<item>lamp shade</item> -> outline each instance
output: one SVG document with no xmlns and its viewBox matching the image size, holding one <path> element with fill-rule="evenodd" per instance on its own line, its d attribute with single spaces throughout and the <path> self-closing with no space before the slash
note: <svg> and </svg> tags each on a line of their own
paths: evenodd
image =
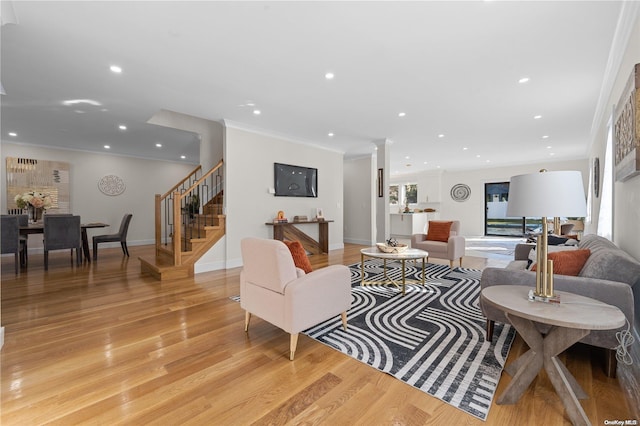
<svg viewBox="0 0 640 426">
<path fill-rule="evenodd" d="M 586 203 L 581 171 L 555 171 L 545 172 L 513 176 L 510 181 L 507 211 L 507 216 L 512 217 L 582 217 L 586 216 Z"/>
</svg>

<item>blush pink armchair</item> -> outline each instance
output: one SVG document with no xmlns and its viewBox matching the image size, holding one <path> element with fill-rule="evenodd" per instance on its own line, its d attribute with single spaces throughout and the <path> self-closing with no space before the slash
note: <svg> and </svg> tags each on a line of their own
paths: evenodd
<svg viewBox="0 0 640 426">
<path fill-rule="evenodd" d="M 300 269 L 295 267 L 292 256 L 287 246 L 279 240 L 247 238 L 240 241 L 243 260 L 243 269 L 240 276 L 241 307 L 245 310 L 245 329 L 247 333 L 252 313 L 291 334 L 290 341 L 290 360 L 293 360 L 297 345 L 298 333 L 321 322 L 341 314 L 343 327 L 347 327 L 347 311 L 351 304 L 350 270 L 345 265 L 332 265 L 306 274 Z"/>
<path fill-rule="evenodd" d="M 453 264 L 455 260 L 459 260 L 459 265 L 462 266 L 462 258 L 465 253 L 465 238 L 460 235 L 460 221 L 452 221 L 448 241 L 435 241 L 427 240 L 427 234 L 414 234 L 411 238 L 411 247 L 427 251 L 428 253 L 427 262 L 429 257 L 449 260 L 450 268 L 453 268 Z"/>
</svg>

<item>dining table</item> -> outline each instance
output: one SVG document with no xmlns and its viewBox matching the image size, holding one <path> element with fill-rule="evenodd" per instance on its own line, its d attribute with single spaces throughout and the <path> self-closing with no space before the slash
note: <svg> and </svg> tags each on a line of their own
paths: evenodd
<svg viewBox="0 0 640 426">
<path fill-rule="evenodd" d="M 105 223 L 99 222 L 92 222 L 90 223 L 85 223 L 81 224 L 81 234 L 83 254 L 84 258 L 90 263 L 91 259 L 87 233 L 87 229 L 100 228 L 104 228 L 111 225 Z M 44 234 L 44 226 L 43 222 L 37 222 L 33 223 L 30 223 L 26 226 L 20 226 L 20 235 L 40 234 Z"/>
</svg>

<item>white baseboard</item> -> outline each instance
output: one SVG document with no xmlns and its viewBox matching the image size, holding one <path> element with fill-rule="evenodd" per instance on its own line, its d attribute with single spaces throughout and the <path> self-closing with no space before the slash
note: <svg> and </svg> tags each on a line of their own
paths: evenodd
<svg viewBox="0 0 640 426">
<path fill-rule="evenodd" d="M 375 245 L 375 242 L 364 240 L 359 239 L 355 239 L 345 238 L 344 241 L 346 243 L 371 246 Z M 344 248 L 344 244 L 343 247 L 341 248 Z"/>
</svg>

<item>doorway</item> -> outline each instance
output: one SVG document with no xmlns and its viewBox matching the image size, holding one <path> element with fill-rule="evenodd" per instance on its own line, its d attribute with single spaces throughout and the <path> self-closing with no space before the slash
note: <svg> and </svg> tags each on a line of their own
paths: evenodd
<svg viewBox="0 0 640 426">
<path fill-rule="evenodd" d="M 525 235 L 525 218 L 521 217 L 515 218 L 511 218 L 506 216 L 508 202 L 509 186 L 509 182 L 501 182 L 499 183 L 485 183 L 485 235 L 490 236 L 508 236 L 521 237 Z"/>
</svg>

